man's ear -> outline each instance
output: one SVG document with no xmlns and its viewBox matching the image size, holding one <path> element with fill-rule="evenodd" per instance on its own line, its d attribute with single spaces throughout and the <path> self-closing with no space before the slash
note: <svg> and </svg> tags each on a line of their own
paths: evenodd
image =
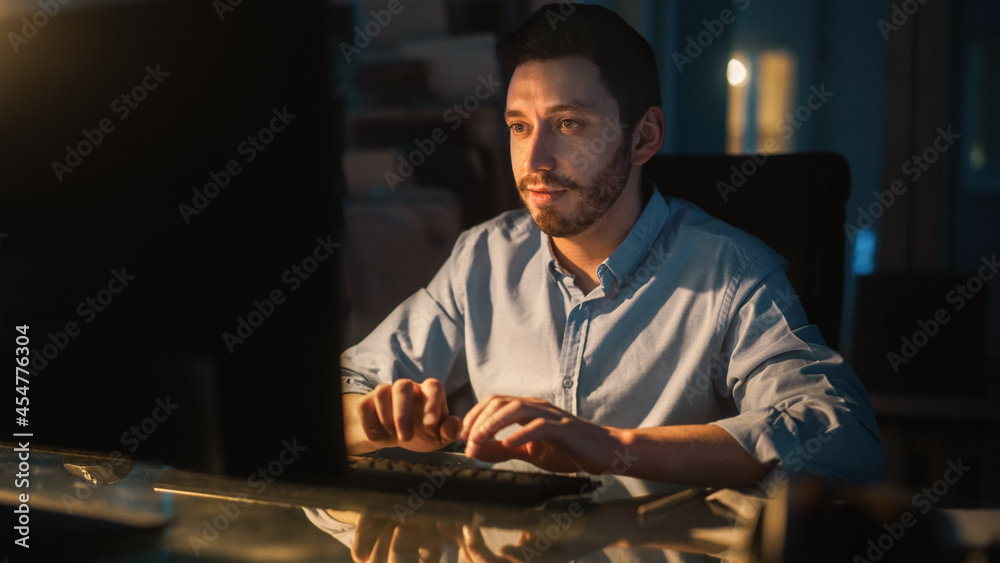
<svg viewBox="0 0 1000 563">
<path fill-rule="evenodd" d="M 665 119 L 662 109 L 656 106 L 650 106 L 637 125 L 633 135 L 632 166 L 641 166 L 660 151 L 665 133 Z"/>
</svg>

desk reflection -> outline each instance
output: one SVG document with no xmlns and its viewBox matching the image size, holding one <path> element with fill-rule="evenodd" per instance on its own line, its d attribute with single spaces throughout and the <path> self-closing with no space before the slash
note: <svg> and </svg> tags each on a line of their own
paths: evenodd
<svg viewBox="0 0 1000 563">
<path fill-rule="evenodd" d="M 619 487 L 620 499 L 613 495 L 565 497 L 528 507 L 431 498 L 412 508 L 408 496 L 327 486 L 313 486 L 274 481 L 261 488 L 257 481 L 179 470 L 152 463 L 81 452 L 32 448 L 29 473 L 30 489 L 20 490 L 8 479 L 0 487 L 0 501 L 9 515 L 19 506 L 19 493 L 30 492 L 30 547 L 32 557 L 61 556 L 73 551 L 76 561 L 155 561 L 196 559 L 203 561 L 451 561 L 482 562 L 505 561 L 717 561 L 727 553 L 722 544 L 692 539 L 692 529 L 732 529 L 732 514 L 705 500 L 703 491 L 659 513 L 640 518 L 638 508 L 665 495 L 631 497 Z M 11 444 L 4 444 L 0 470 L 6 475 L 16 474 L 18 461 Z"/>
<path fill-rule="evenodd" d="M 886 534 L 915 519 L 895 547 L 879 556 L 878 561 L 988 561 L 990 556 L 970 559 L 965 555 L 996 553 L 1000 536 L 1000 510 L 931 511 L 915 518 L 907 497 L 899 498 L 877 490 L 843 489 L 837 498 L 822 481 L 806 480 L 776 491 L 773 499 L 765 500 L 728 490 L 709 492 L 697 489 L 674 498 L 653 512 L 648 507 L 666 496 L 627 492 L 645 489 L 626 479 L 609 480 L 598 494 L 563 497 L 529 507 L 430 497 L 424 498 L 326 485 L 308 485 L 183 471 L 157 464 L 86 452 L 32 448 L 26 461 L 15 444 L 0 443 L 0 474 L 11 476 L 27 473 L 27 477 L 1 480 L 0 499 L 4 513 L 13 516 L 15 536 L 30 546 L 31 560 L 65 560 L 68 552 L 79 562 L 118 561 L 138 562 L 189 561 L 315 562 L 320 561 L 512 562 L 743 561 L 844 561 L 888 543 Z M 15 562 L 21 556 L 16 545 L 10 552 Z"/>
<path fill-rule="evenodd" d="M 699 495 L 641 522 L 637 509 L 658 497 L 619 499 L 590 504 L 588 499 L 565 499 L 532 509 L 520 510 L 496 506 L 479 506 L 473 515 L 424 516 L 419 513 L 393 516 L 377 506 L 368 511 L 303 509 L 311 522 L 350 548 L 353 561 L 488 562 L 638 561 L 717 561 L 727 548 L 711 542 L 691 539 L 692 528 L 710 529 L 731 526 L 733 521 L 704 501 L 704 495 Z"/>
</svg>

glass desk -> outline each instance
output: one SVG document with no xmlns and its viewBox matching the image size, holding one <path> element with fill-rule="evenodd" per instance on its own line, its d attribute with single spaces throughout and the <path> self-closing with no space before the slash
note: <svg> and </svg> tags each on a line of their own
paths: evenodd
<svg viewBox="0 0 1000 563">
<path fill-rule="evenodd" d="M 822 550 L 847 540 L 863 558 L 866 535 L 848 534 L 853 512 L 819 510 L 815 507 L 852 506 L 844 503 L 811 502 L 822 489 L 808 487 L 783 491 L 776 500 L 750 500 L 734 491 L 685 490 L 666 501 L 667 495 L 630 496 L 614 483 L 596 496 L 562 497 L 537 506 L 521 507 L 390 494 L 341 488 L 245 480 L 174 469 L 152 463 L 32 447 L 26 473 L 14 445 L 2 444 L 0 507 L 14 522 L 14 538 L 30 545 L 27 549 L 9 542 L 4 551 L 10 562 L 47 560 L 151 562 L 182 561 L 476 561 L 793 561 L 803 549 Z M 955 537 L 953 521 L 938 515 L 922 520 L 934 533 L 914 532 L 896 543 L 924 549 L 928 537 Z M 910 549 L 888 551 L 882 562 L 908 554 Z M 996 519 L 998 512 L 988 512 L 984 517 Z M 816 556 L 813 561 L 840 560 Z M 771 510 L 771 503 L 788 509 Z M 769 506 L 758 517 L 759 506 Z"/>
</svg>

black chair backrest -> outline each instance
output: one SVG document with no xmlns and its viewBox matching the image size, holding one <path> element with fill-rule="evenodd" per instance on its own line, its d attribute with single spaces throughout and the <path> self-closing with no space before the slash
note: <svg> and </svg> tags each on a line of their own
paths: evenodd
<svg viewBox="0 0 1000 563">
<path fill-rule="evenodd" d="M 850 172 L 848 162 L 839 154 L 818 152 L 774 155 L 656 155 L 643 168 L 643 175 L 655 182 L 663 194 L 691 201 L 712 215 L 759 238 L 784 257 L 789 263 L 787 274 L 811 322 L 817 324 L 827 344 L 835 349 L 839 343 L 844 283 L 844 243 L 845 205 L 850 189 Z"/>
</svg>

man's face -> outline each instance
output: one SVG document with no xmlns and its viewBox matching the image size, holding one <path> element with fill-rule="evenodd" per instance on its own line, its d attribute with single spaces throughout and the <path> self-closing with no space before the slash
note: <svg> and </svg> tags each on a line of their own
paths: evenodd
<svg viewBox="0 0 1000 563">
<path fill-rule="evenodd" d="M 517 67 L 511 78 L 505 115 L 510 131 L 510 147 L 513 172 L 521 199 L 542 231 L 554 237 L 566 238 L 581 234 L 595 224 L 617 200 L 626 185 L 632 167 L 630 146 L 620 126 L 618 105 L 600 80 L 598 67 L 584 57 L 572 56 L 544 61 L 529 61 Z"/>
</svg>

